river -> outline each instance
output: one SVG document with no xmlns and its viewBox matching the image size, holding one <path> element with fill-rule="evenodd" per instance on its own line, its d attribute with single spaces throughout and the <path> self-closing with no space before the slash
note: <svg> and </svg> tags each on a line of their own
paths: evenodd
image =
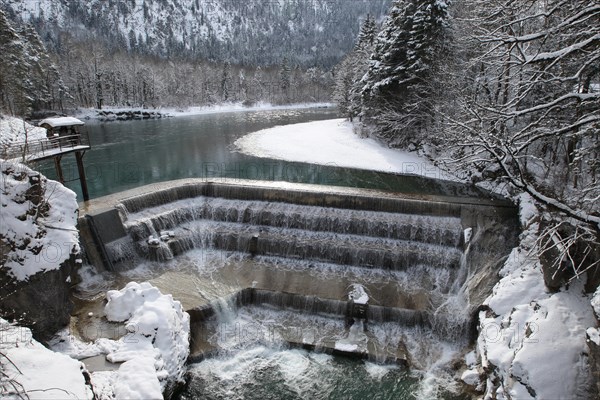
<svg viewBox="0 0 600 400">
<path fill-rule="evenodd" d="M 259 158 L 242 154 L 236 151 L 233 144 L 237 139 L 249 133 L 274 126 L 337 118 L 336 110 L 332 108 L 314 108 L 208 114 L 151 120 L 138 120 L 104 123 L 92 120 L 85 122 L 92 148 L 85 154 L 84 161 L 90 198 L 95 198 L 152 183 L 182 178 L 203 178 L 216 179 L 223 177 L 238 179 L 252 179 L 293 182 L 380 189 L 408 193 L 460 195 L 470 196 L 474 194 L 468 187 L 425 178 L 346 168 L 339 168 L 333 165 L 318 165 Z M 78 194 L 78 198 L 82 198 L 74 156 L 65 156 L 62 162 L 66 185 Z M 47 161 L 40 165 L 40 170 L 49 177 L 56 179 L 53 163 Z"/>
</svg>

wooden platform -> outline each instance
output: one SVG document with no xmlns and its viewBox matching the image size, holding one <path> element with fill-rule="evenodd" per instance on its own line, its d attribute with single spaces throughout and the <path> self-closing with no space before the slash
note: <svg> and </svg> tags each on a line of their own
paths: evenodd
<svg viewBox="0 0 600 400">
<path fill-rule="evenodd" d="M 85 151 L 91 148 L 89 141 L 89 137 L 86 133 L 84 134 L 65 136 L 57 138 L 47 139 L 47 138 L 17 143 L 13 144 L 2 149 L 0 153 L 0 158 L 22 162 L 30 162 L 39 161 L 59 156 L 78 151 Z"/>
</svg>

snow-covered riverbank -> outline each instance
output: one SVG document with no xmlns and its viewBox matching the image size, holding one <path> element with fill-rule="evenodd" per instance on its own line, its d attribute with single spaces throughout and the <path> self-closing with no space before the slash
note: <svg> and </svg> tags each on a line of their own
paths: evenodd
<svg viewBox="0 0 600 400">
<path fill-rule="evenodd" d="M 361 138 L 355 134 L 351 123 L 342 118 L 289 125 L 279 126 L 255 132 L 238 139 L 235 143 L 236 148 L 242 153 L 258 157 L 333 166 L 371 170 L 393 173 L 411 174 L 434 178 L 449 180 L 457 180 L 453 176 L 435 166 L 432 162 L 417 153 L 392 149 L 371 138 Z"/>
<path fill-rule="evenodd" d="M 266 111 L 287 110 L 317 108 L 331 108 L 335 105 L 331 103 L 304 103 L 281 105 L 275 105 L 263 102 L 256 103 L 250 106 L 238 102 L 236 103 L 223 103 L 214 105 L 200 106 L 182 108 L 168 107 L 152 108 L 130 107 L 105 107 L 101 110 L 95 109 L 79 109 L 73 114 L 79 118 L 90 120 L 104 120 L 111 119 L 102 114 L 115 115 L 119 113 L 150 113 L 164 117 L 176 117 L 224 113 L 239 112 Z"/>
<path fill-rule="evenodd" d="M 519 246 L 514 248 L 500 272 L 500 280 L 495 286 L 492 294 L 484 302 L 486 309 L 479 314 L 479 335 L 477 344 L 478 366 L 471 362 L 471 368 L 463 373 L 463 380 L 485 391 L 486 398 L 513 399 L 589 399 L 592 377 L 589 366 L 590 350 L 586 342 L 586 331 L 596 333 L 597 321 L 592 308 L 594 297 L 585 294 L 584 288 L 585 278 L 575 280 L 567 287 L 556 293 L 551 293 L 544 284 L 542 266 L 539 258 L 538 239 L 539 214 L 529 196 L 521 194 L 521 223 L 524 229 L 520 237 Z M 600 295 L 597 290 L 595 299 Z"/>
</svg>

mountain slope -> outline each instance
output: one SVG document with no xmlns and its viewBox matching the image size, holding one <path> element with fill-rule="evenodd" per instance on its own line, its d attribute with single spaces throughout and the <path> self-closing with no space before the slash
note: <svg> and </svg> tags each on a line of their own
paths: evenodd
<svg viewBox="0 0 600 400">
<path fill-rule="evenodd" d="M 44 39 L 59 48 L 58 31 L 68 31 L 82 38 L 101 37 L 118 47 L 166 57 L 186 57 L 253 65 L 276 65 L 285 57 L 302 66 L 317 66 L 329 68 L 336 64 L 353 45 L 358 32 L 360 20 L 370 13 L 377 18 L 387 11 L 390 0 L 175 0 L 0 0 L 0 5 L 16 19 L 34 24 Z"/>
</svg>

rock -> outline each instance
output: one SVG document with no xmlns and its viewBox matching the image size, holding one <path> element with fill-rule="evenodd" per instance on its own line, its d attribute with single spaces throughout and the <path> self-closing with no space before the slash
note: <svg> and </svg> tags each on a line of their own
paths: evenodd
<svg viewBox="0 0 600 400">
<path fill-rule="evenodd" d="M 58 330 L 68 325 L 73 306 L 69 297 L 70 286 L 77 283 L 78 277 L 76 273 L 80 256 L 79 245 L 79 237 L 76 227 L 78 205 L 76 199 L 76 194 L 58 182 L 49 180 L 38 172 L 32 170 L 24 165 L 0 160 L 2 177 L 0 181 L 1 190 L 2 216 L 0 224 L 0 315 L 5 318 L 15 320 L 19 324 L 30 328 L 35 338 L 40 341 L 46 341 Z"/>
<path fill-rule="evenodd" d="M 597 398 L 600 394 L 600 340 L 599 338 L 600 334 L 598 328 L 589 328 L 586 333 L 586 337 L 589 350 L 589 363 L 591 371 L 592 376 L 592 380 L 595 384 L 590 388 L 591 394 L 591 398 Z"/>
<path fill-rule="evenodd" d="M 6 269 L 0 269 L 0 284 L 3 294 L 1 298 L 0 311 L 5 319 L 13 319 L 18 321 L 20 325 L 30 328 L 35 339 L 42 342 L 49 340 L 56 332 L 69 324 L 70 316 L 73 306 L 69 296 L 70 286 L 78 281 L 76 255 L 74 254 L 57 269 L 38 273 L 29 277 L 26 281 L 19 281 L 8 275 Z"/>
<path fill-rule="evenodd" d="M 473 390 L 478 390 L 478 388 L 481 384 L 481 380 L 479 372 L 475 369 L 468 369 L 463 372 L 461 376 L 461 380 L 466 384 L 472 387 Z"/>
</svg>

